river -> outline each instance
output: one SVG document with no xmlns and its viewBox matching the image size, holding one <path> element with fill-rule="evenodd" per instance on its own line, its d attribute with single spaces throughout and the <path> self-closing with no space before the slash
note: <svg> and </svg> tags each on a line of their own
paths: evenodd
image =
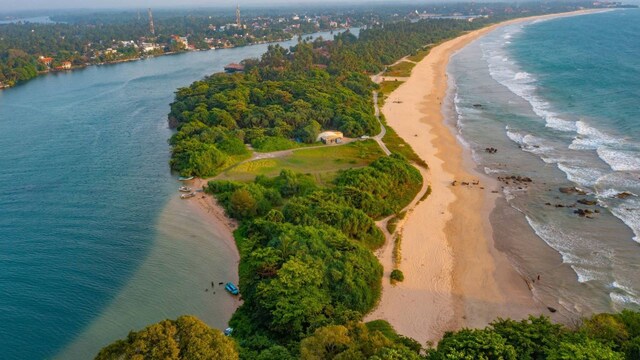
<svg viewBox="0 0 640 360">
<path fill-rule="evenodd" d="M 169 152 L 168 139 L 171 135 L 166 119 L 175 90 L 212 73 L 222 71 L 224 65 L 264 54 L 268 44 L 247 47 L 173 55 L 114 65 L 88 67 L 84 70 L 41 76 L 25 84 L 0 93 L 0 260 L 0 350 L 3 359 L 90 358 L 104 345 L 148 324 L 183 314 L 195 314 L 213 327 L 224 328 L 235 306 L 234 300 L 222 291 L 204 291 L 210 284 L 237 278 L 237 267 L 230 247 L 220 240 L 220 229 L 212 228 L 204 216 L 177 198 L 178 181 L 168 168 Z M 313 35 L 331 37 L 328 32 Z M 281 44 L 288 46 L 295 44 L 293 40 Z"/>
</svg>

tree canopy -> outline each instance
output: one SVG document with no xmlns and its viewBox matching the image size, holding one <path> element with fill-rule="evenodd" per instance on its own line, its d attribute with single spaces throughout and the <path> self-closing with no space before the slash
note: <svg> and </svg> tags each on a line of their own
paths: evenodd
<svg viewBox="0 0 640 360">
<path fill-rule="evenodd" d="M 147 327 L 140 331 L 130 332 L 126 339 L 119 340 L 104 348 L 96 355 L 96 360 L 136 359 L 161 360 L 183 360 L 200 359 L 223 360 L 234 360 L 239 358 L 235 343 L 232 339 L 223 335 L 221 331 L 209 327 L 198 319 L 192 316 L 182 316 L 175 320 L 165 320 Z"/>
</svg>

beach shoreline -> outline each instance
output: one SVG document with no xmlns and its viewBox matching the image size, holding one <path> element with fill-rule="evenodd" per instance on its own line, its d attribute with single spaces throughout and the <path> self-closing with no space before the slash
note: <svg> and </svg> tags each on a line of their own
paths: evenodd
<svg viewBox="0 0 640 360">
<path fill-rule="evenodd" d="M 499 250 L 494 240 L 490 217 L 499 198 L 499 184 L 493 179 L 477 171 L 469 150 L 458 141 L 455 126 L 448 121 L 444 113 L 451 100 L 447 67 L 450 57 L 465 46 L 499 27 L 522 22 L 586 14 L 603 10 L 583 10 L 575 12 L 555 14 L 510 20 L 470 32 L 435 46 L 427 56 L 417 64 L 409 78 L 388 97 L 394 101 L 387 101 L 382 110 L 389 124 L 430 166 L 425 173 L 425 185 L 431 185 L 432 193 L 425 201 L 415 201 L 398 228 L 403 235 L 401 269 L 405 275 L 405 280 L 395 285 L 390 285 L 388 276 L 395 265 L 391 257 L 393 243 L 388 242 L 376 254 L 384 268 L 383 295 L 377 307 L 365 317 L 366 321 L 380 319 L 388 320 L 399 333 L 417 340 L 421 343 L 437 342 L 445 332 L 465 327 L 483 327 L 497 317 L 524 318 L 530 315 L 548 315 L 558 320 L 541 301 L 534 298 L 530 281 L 520 274 L 505 253 Z M 199 196 L 188 201 L 191 207 L 208 218 L 212 226 L 225 229 L 225 246 L 233 248 L 239 262 L 239 254 L 232 234 L 238 224 L 227 216 L 213 196 Z M 197 179 L 188 185 L 201 190 L 207 183 L 207 179 Z"/>
<path fill-rule="evenodd" d="M 388 124 L 430 165 L 426 180 L 434 190 L 427 200 L 417 204 L 402 225 L 402 263 L 400 267 L 406 277 L 402 283 L 392 286 L 387 278 L 383 278 L 383 296 L 378 306 L 365 320 L 383 319 L 390 322 L 399 333 L 414 338 L 421 343 L 438 341 L 445 332 L 463 327 L 482 328 L 497 317 L 520 319 L 532 315 L 548 315 L 557 320 L 566 320 L 551 312 L 547 305 L 535 298 L 531 288 L 532 282 L 519 273 L 507 255 L 499 250 L 495 240 L 490 217 L 500 196 L 499 186 L 495 180 L 477 171 L 469 149 L 459 142 L 455 126 L 445 114 L 452 101 L 447 70 L 449 60 L 457 51 L 495 29 L 508 25 L 539 20 L 587 14 L 603 10 L 583 10 L 574 12 L 546 15 L 510 20 L 470 32 L 435 46 L 426 57 L 415 66 L 410 77 L 390 95 L 382 110 Z M 388 260 L 378 257 L 388 273 Z"/>
</svg>

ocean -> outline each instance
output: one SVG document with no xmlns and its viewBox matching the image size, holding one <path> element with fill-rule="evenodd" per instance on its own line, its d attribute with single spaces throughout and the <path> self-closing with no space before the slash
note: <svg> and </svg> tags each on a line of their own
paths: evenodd
<svg viewBox="0 0 640 360">
<path fill-rule="evenodd" d="M 640 30 L 640 10 L 630 9 L 547 20 L 538 20 L 502 27 L 481 38 L 457 53 L 450 62 L 450 119 L 457 130 L 460 141 L 470 148 L 478 170 L 496 179 L 503 194 L 491 216 L 497 247 L 506 253 L 520 272 L 531 280 L 533 294 L 541 301 L 569 319 L 588 313 L 640 307 L 640 194 L 640 43 L 636 40 Z"/>
<path fill-rule="evenodd" d="M 101 347 L 151 323 L 185 314 L 197 315 L 213 327 L 224 328 L 237 303 L 222 291 L 205 291 L 211 284 L 236 279 L 237 267 L 233 248 L 221 240 L 223 230 L 213 228 L 205 216 L 178 198 L 176 174 L 169 172 L 169 137 L 173 134 L 167 124 L 167 115 L 176 89 L 222 69 L 225 64 L 264 54 L 268 44 L 240 48 L 179 54 L 114 65 L 88 67 L 82 70 L 41 76 L 23 85 L 0 92 L 0 280 L 0 359 L 91 359 Z M 315 34 L 330 38 L 330 33 Z M 294 40 L 282 44 L 290 47 Z"/>
</svg>

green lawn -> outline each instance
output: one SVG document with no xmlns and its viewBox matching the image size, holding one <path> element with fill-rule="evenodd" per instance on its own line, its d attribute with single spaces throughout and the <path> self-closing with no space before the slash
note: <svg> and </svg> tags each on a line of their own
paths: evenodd
<svg viewBox="0 0 640 360">
<path fill-rule="evenodd" d="M 311 149 L 303 149 L 295 151 L 290 155 L 280 158 L 261 159 L 243 163 L 226 171 L 220 175 L 218 179 L 245 181 L 253 180 L 257 175 L 276 176 L 284 169 L 290 169 L 296 172 L 313 174 L 319 184 L 329 183 L 333 178 L 338 170 L 357 167 L 362 167 L 367 165 L 384 154 L 375 141 L 367 140 L 340 146 L 329 146 Z"/>
<path fill-rule="evenodd" d="M 404 83 L 403 81 L 384 81 L 379 84 L 380 88 L 379 89 L 378 106 L 381 107 L 385 104 L 384 103 L 390 94 L 397 89 L 400 85 Z"/>
<path fill-rule="evenodd" d="M 415 62 L 419 62 L 422 60 L 429 54 L 431 47 L 428 47 L 428 48 L 420 50 L 414 55 L 408 57 L 408 59 Z"/>
<path fill-rule="evenodd" d="M 392 67 L 388 68 L 386 72 L 385 71 L 384 76 L 399 77 L 409 77 L 413 68 L 416 64 L 410 62 L 402 61 Z"/>
<path fill-rule="evenodd" d="M 386 129 L 386 133 L 382 140 L 386 145 L 389 150 L 393 153 L 397 153 L 402 155 L 412 162 L 416 163 L 428 169 L 427 163 L 418 156 L 408 143 L 407 143 L 397 134 L 393 128 L 389 127 L 383 114 L 381 119 L 385 125 Z"/>
</svg>

